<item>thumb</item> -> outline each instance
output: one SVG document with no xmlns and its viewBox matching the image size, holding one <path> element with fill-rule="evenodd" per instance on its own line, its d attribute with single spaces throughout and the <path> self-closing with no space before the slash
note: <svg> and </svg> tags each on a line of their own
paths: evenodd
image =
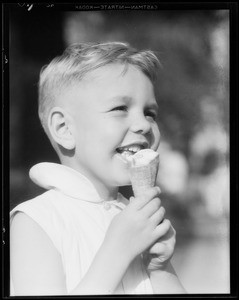
<svg viewBox="0 0 239 300">
<path fill-rule="evenodd" d="M 152 254 L 159 255 L 163 253 L 164 253 L 165 249 L 165 244 L 162 243 L 162 242 L 158 242 L 156 243 L 149 249 L 149 253 Z"/>
</svg>

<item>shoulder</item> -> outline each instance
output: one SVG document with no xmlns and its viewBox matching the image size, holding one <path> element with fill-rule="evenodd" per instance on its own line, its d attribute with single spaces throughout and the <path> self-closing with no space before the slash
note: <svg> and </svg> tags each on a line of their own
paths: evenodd
<svg viewBox="0 0 239 300">
<path fill-rule="evenodd" d="M 41 244 L 44 242 L 49 243 L 49 239 L 44 231 L 40 225 L 36 222 L 29 216 L 23 212 L 19 211 L 18 210 L 12 220 L 10 228 L 10 236 L 11 246 L 13 246 L 17 244 L 22 245 L 25 249 L 29 243 L 30 242 L 35 244 Z"/>
<path fill-rule="evenodd" d="M 30 227 L 37 225 L 36 222 L 34 222 L 32 218 L 31 218 L 26 214 L 25 213 L 20 211 L 16 211 L 16 212 L 13 219 L 12 218 L 11 226 L 12 227 L 10 227 L 12 231 L 19 231 L 25 227 L 26 227 L 27 230 L 30 224 L 32 226 Z M 38 227 L 40 226 L 35 226 Z"/>
<path fill-rule="evenodd" d="M 11 222 L 15 219 L 15 215 L 19 212 L 24 212 L 27 216 L 31 217 L 34 221 L 40 224 L 43 222 L 51 221 L 53 215 L 57 213 L 60 209 L 60 200 L 58 195 L 53 191 L 46 191 L 46 192 L 32 199 L 28 200 L 25 201 L 15 207 L 10 213 L 10 222 Z M 22 218 L 19 216 L 18 214 L 18 218 Z"/>
<path fill-rule="evenodd" d="M 10 229 L 10 247 L 11 253 L 18 255 L 29 258 L 27 259 L 40 257 L 46 254 L 47 252 L 49 256 L 51 253 L 55 256 L 59 256 L 59 252 L 57 250 L 54 246 L 53 242 L 41 226 L 30 217 L 23 212 L 17 212 L 12 222 Z"/>
<path fill-rule="evenodd" d="M 13 281 L 14 289 L 17 295 L 21 295 L 25 293 L 25 295 L 33 294 L 37 293 L 41 294 L 46 292 L 51 293 L 52 286 L 58 290 L 62 290 L 62 285 L 64 288 L 64 273 L 60 254 L 54 246 L 51 240 L 41 227 L 29 216 L 22 212 L 17 212 L 12 222 L 10 230 L 10 250 L 11 272 L 11 277 Z"/>
<path fill-rule="evenodd" d="M 43 229 L 29 216 L 22 212 L 17 212 L 12 222 L 10 229 L 10 246 L 11 255 L 13 259 L 18 259 L 26 257 L 29 260 L 39 259 L 44 253 L 59 255 L 57 250 L 49 237 Z"/>
<path fill-rule="evenodd" d="M 12 218 L 11 226 L 10 227 L 11 231 L 19 231 L 20 234 L 22 231 L 22 229 L 26 229 L 28 231 L 33 230 L 40 229 L 40 226 L 28 215 L 22 211 L 16 211 L 14 215 L 14 218 Z M 25 230 L 24 231 L 25 233 Z"/>
<path fill-rule="evenodd" d="M 22 234 L 32 236 L 33 240 L 36 235 L 40 236 L 44 232 L 43 236 L 47 235 L 59 251 L 61 242 L 61 233 L 64 226 L 63 217 L 63 212 L 59 213 L 59 209 L 57 207 L 57 201 L 53 200 L 54 198 L 54 193 L 47 192 L 37 197 L 26 201 L 20 204 L 13 209 L 10 213 L 10 228 L 11 234 L 17 233 L 15 238 L 23 238 Z"/>
<path fill-rule="evenodd" d="M 55 192 L 54 190 L 48 190 L 37 196 L 30 199 L 27 199 L 23 201 L 19 204 L 13 208 L 10 214 L 12 215 L 15 211 L 22 208 L 26 208 L 26 209 L 30 208 L 34 209 L 35 206 L 37 209 L 41 209 L 41 207 L 45 207 L 47 205 L 51 205 L 52 201 L 54 201 L 56 197 Z"/>
</svg>

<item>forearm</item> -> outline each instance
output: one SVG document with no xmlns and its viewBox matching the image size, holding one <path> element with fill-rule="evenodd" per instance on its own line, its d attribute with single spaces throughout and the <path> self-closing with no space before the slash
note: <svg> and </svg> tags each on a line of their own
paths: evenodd
<svg viewBox="0 0 239 300">
<path fill-rule="evenodd" d="M 170 262 L 169 262 L 165 268 L 163 269 L 151 271 L 149 274 L 151 283 L 152 285 L 154 294 L 184 294 L 188 293 L 186 291 L 179 280 L 175 271 L 173 267 Z"/>
<path fill-rule="evenodd" d="M 113 294 L 115 290 L 120 282 L 129 265 L 130 261 L 127 260 L 125 256 L 121 254 L 117 254 L 117 252 L 108 245 L 103 244 L 97 253 L 88 271 L 79 284 L 71 293 L 72 295 L 76 295 L 93 294 L 91 295 Z"/>
</svg>

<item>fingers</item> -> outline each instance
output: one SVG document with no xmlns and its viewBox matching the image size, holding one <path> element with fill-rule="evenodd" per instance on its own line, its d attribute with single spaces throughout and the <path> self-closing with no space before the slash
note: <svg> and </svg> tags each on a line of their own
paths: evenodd
<svg viewBox="0 0 239 300">
<path fill-rule="evenodd" d="M 166 249 L 171 250 L 169 249 L 174 249 L 176 242 L 176 232 L 172 226 L 171 224 L 170 228 L 165 235 L 158 239 L 154 245 L 150 247 L 149 252 L 151 254 L 155 254 L 159 255 L 166 251 Z"/>
<path fill-rule="evenodd" d="M 142 208 L 141 208 L 147 218 L 151 217 L 153 215 L 160 209 L 161 205 L 161 200 L 157 197 L 155 198 L 154 198 L 149 202 Z"/>
<path fill-rule="evenodd" d="M 149 250 L 149 254 L 153 254 L 160 255 L 160 254 L 165 252 L 166 247 L 167 246 L 163 243 L 158 242 L 154 244 Z"/>
<path fill-rule="evenodd" d="M 162 206 L 159 207 L 159 208 L 152 213 L 150 219 L 152 223 L 155 227 L 160 224 L 163 220 L 165 215 L 165 208 Z"/>
<path fill-rule="evenodd" d="M 138 197 L 132 198 L 131 199 L 130 203 L 136 207 L 136 209 L 140 209 L 142 208 L 154 198 L 158 197 L 160 195 L 161 191 L 159 187 L 150 187 L 146 189 L 146 190 L 142 195 Z"/>
<path fill-rule="evenodd" d="M 171 223 L 168 219 L 164 219 L 161 224 L 160 224 L 155 228 L 154 233 L 153 233 L 155 237 L 155 241 L 164 236 L 169 231 L 171 227 Z"/>
</svg>

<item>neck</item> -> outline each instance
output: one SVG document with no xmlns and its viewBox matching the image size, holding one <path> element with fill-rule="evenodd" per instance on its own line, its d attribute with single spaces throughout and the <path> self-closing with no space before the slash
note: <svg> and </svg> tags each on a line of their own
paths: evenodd
<svg viewBox="0 0 239 300">
<path fill-rule="evenodd" d="M 107 187 L 106 185 L 99 181 L 95 180 L 92 179 L 87 176 L 86 176 L 93 184 L 101 198 L 105 200 L 113 200 L 117 199 L 118 191 L 118 187 Z"/>
<path fill-rule="evenodd" d="M 103 199 L 107 201 L 109 200 L 113 200 L 117 199 L 118 191 L 118 187 L 112 186 L 108 186 L 99 179 L 101 178 L 96 178 L 92 176 L 88 173 L 83 170 L 85 169 L 78 168 L 74 165 L 68 162 L 68 163 L 61 161 L 62 164 L 67 166 L 79 172 L 83 175 L 89 180 L 90 180 L 92 184 L 93 184 L 101 199 Z"/>
<path fill-rule="evenodd" d="M 91 181 L 98 193 L 101 199 L 103 199 L 107 201 L 109 200 L 113 200 L 117 199 L 118 191 L 118 187 L 114 187 L 106 186 L 105 183 L 101 182 L 102 181 L 95 179 L 97 178 L 93 178 L 87 174 L 85 174 L 79 170 L 81 173 Z"/>
</svg>

